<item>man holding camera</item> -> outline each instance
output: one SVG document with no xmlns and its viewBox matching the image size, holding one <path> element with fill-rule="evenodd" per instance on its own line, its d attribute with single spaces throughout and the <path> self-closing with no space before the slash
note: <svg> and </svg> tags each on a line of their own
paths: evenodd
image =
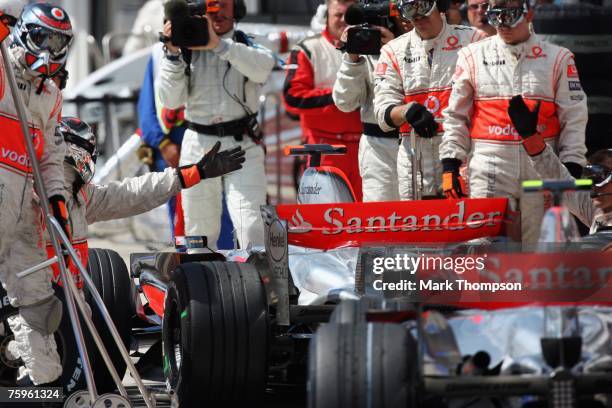
<svg viewBox="0 0 612 408">
<path fill-rule="evenodd" d="M 374 73 L 379 55 L 363 55 L 345 52 L 333 89 L 333 98 L 336 105 L 341 111 L 348 113 L 361 108 L 361 119 L 363 123 L 363 134 L 360 140 L 358 158 L 360 175 L 362 179 L 363 201 L 399 201 L 398 179 L 397 175 L 398 131 L 385 132 L 378 125 L 374 112 L 373 102 L 374 96 Z M 387 43 L 394 38 L 412 29 L 411 24 L 395 15 L 389 19 L 391 31 L 388 27 L 375 26 L 381 33 L 381 41 L 383 45 Z M 349 30 L 355 30 L 359 27 L 349 27 L 343 32 L 342 41 L 347 44 Z"/>
<path fill-rule="evenodd" d="M 358 109 L 348 113 L 341 112 L 334 104 L 332 97 L 332 88 L 342 61 L 342 52 L 337 49 L 341 44 L 340 39 L 347 26 L 344 16 L 349 6 L 356 2 L 353 0 L 326 0 L 327 8 L 326 27 L 321 34 L 304 40 L 293 49 L 289 63 L 291 67 L 287 75 L 284 88 L 284 99 L 287 111 L 300 116 L 304 137 L 309 144 L 342 144 L 347 146 L 347 154 L 343 156 L 323 156 L 320 164 L 338 167 L 346 174 L 355 192 L 357 200 L 361 201 L 362 194 L 357 157 L 362 128 L 360 116 Z"/>
<path fill-rule="evenodd" d="M 374 104 L 376 117 L 381 128 L 385 131 L 391 131 L 399 127 L 402 138 L 397 160 L 397 168 L 401 200 L 413 199 L 415 195 L 412 188 L 411 138 L 416 137 L 417 150 L 421 153 L 416 162 L 420 164 L 417 175 L 423 199 L 442 196 L 442 170 L 438 156 L 438 147 L 442 138 L 442 126 L 438 123 L 442 117 L 442 111 L 446 108 L 451 91 L 451 79 L 454 71 L 458 51 L 463 47 L 484 37 L 484 33 L 470 27 L 449 25 L 442 14 L 448 7 L 444 0 L 400 0 L 397 5 L 402 17 L 412 22 L 416 29 L 392 41 L 383 47 L 376 71 L 376 80 Z"/>
<path fill-rule="evenodd" d="M 459 52 L 452 93 L 445 115 L 445 131 L 440 151 L 444 172 L 444 189 L 447 197 L 458 198 L 465 195 L 459 175 L 459 167 L 469 159 L 469 185 L 471 197 L 508 197 L 512 206 L 521 211 L 522 241 L 529 244 L 538 241 L 545 204 L 540 194 L 523 194 L 521 186 L 523 180 L 539 177 L 521 146 L 521 138 L 537 133 L 558 152 L 560 158 L 572 175 L 579 178 L 585 161 L 585 129 L 587 121 L 586 97 L 581 86 L 573 55 L 569 50 L 543 41 L 531 31 L 530 26 L 534 13 L 527 0 L 490 0 L 487 14 L 490 24 L 496 27 L 497 35 L 467 47 Z"/>
<path fill-rule="evenodd" d="M 225 189 L 229 212 L 241 247 L 245 248 L 250 244 L 263 244 L 264 236 L 260 208 L 266 201 L 266 181 L 261 133 L 256 118 L 262 85 L 268 78 L 275 64 L 275 59 L 270 51 L 252 45 L 245 34 L 234 29 L 234 23 L 244 17 L 246 10 L 243 0 L 221 0 L 212 2 L 207 0 L 207 14 L 202 16 L 208 27 L 209 41 L 204 45 L 179 48 L 167 39 L 165 55 L 161 63 L 158 89 L 160 101 L 168 109 L 176 109 L 185 104 L 185 117 L 188 129 L 185 134 L 181 150 L 180 165 L 192 163 L 213 147 L 217 141 L 221 141 L 223 150 L 241 146 L 246 152 L 246 162 L 241 170 L 217 179 L 206 180 L 183 194 L 183 202 L 186 235 L 206 235 L 211 246 L 215 247 L 220 232 L 222 207 L 222 193 Z M 172 21 L 166 21 L 163 34 L 170 39 L 173 33 Z"/>
</svg>

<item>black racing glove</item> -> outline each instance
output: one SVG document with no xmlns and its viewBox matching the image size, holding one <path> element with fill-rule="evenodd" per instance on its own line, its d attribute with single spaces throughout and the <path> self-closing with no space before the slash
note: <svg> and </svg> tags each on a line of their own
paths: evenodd
<svg viewBox="0 0 612 408">
<path fill-rule="evenodd" d="M 60 195 L 55 195 L 49 198 L 50 207 L 51 207 L 52 214 L 59 223 L 69 242 L 72 240 L 71 230 L 69 222 L 69 218 L 67 210 L 65 203 L 65 198 Z M 64 259 L 67 267 L 70 261 L 70 255 L 65 255 Z M 66 250 L 63 240 L 60 240 L 62 251 Z"/>
<path fill-rule="evenodd" d="M 221 146 L 221 142 L 217 142 L 209 152 L 205 154 L 203 158 L 196 164 L 180 167 L 178 173 L 181 184 L 183 188 L 188 188 L 198 183 L 202 180 L 208 178 L 212 178 L 222 176 L 228 173 L 241 169 L 242 165 L 245 161 L 245 151 L 239 146 L 232 149 L 226 150 L 219 152 Z"/>
<path fill-rule="evenodd" d="M 538 101 L 534 110 L 535 111 L 530 111 L 521 95 L 516 95 L 509 101 L 508 113 L 515 128 L 521 137 L 526 138 L 530 137 L 537 133 L 538 116 L 540 108 L 540 101 Z"/>
<path fill-rule="evenodd" d="M 418 135 L 424 138 L 432 138 L 436 135 L 438 127 L 433 115 L 428 111 L 426 107 L 418 103 L 413 103 L 405 113 L 405 117 L 407 121 L 414 129 Z"/>
<path fill-rule="evenodd" d="M 565 162 L 564 165 L 567 169 L 573 178 L 578 179 L 582 178 L 583 171 L 583 167 L 579 164 L 572 162 Z"/>
</svg>

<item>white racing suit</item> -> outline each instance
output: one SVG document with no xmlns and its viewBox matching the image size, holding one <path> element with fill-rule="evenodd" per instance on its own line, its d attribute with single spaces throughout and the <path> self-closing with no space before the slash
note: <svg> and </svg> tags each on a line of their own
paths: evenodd
<svg viewBox="0 0 612 408">
<path fill-rule="evenodd" d="M 590 196 L 590 192 L 569 192 L 563 194 L 563 204 L 584 224 L 590 227 L 590 234 L 595 234 L 601 227 L 612 227 L 612 213 L 604 214 L 602 210 L 594 206 Z M 566 167 L 564 166 L 550 146 L 546 146 L 545 150 L 540 154 L 536 156 L 530 157 L 532 163 L 540 178 L 549 179 L 554 179 L 569 180 L 573 179 Z"/>
<path fill-rule="evenodd" d="M 162 105 L 169 109 L 175 109 L 185 105 L 185 117 L 188 122 L 206 126 L 230 122 L 248 116 L 242 104 L 254 115 L 258 112 L 262 85 L 268 78 L 275 64 L 274 58 L 268 50 L 232 41 L 233 31 L 222 36 L 220 44 L 214 51 L 194 51 L 191 64 L 191 77 L 185 74 L 186 64 L 182 58 L 172 60 L 165 56 L 162 60 L 156 87 Z M 230 135 L 204 134 L 188 129 L 185 133 L 181 150 L 180 166 L 195 163 L 218 141 L 222 142 L 221 151 L 240 145 L 246 153 L 246 161 L 240 170 L 219 178 L 207 179 L 182 194 L 186 234 L 207 236 L 211 248 L 215 247 L 221 229 L 222 193 L 225 192 L 230 216 L 241 248 L 246 248 L 248 244 L 259 245 L 264 243 L 263 224 L 260 213 L 260 206 L 265 204 L 267 183 L 264 166 L 264 149 L 245 134 L 240 141 Z"/>
<path fill-rule="evenodd" d="M 11 305 L 19 308 L 20 313 L 8 320 L 14 334 L 18 351 L 25 365 L 25 370 L 35 385 L 52 382 L 59 377 L 62 369 L 53 334 L 61 316 L 61 303 L 54 295 L 51 282 L 51 269 L 47 268 L 19 279 L 17 273 L 45 261 L 46 256 L 42 234 L 42 219 L 38 199 L 34 194 L 32 172 L 15 105 L 8 82 L 6 69 L 0 61 L 0 171 L 0 280 L 8 295 Z M 62 166 L 65 150 L 63 139 L 54 133 L 62 108 L 62 95 L 51 80 L 46 81 L 40 95 L 35 94 L 41 80 L 31 77 L 17 61 L 22 49 L 14 48 L 9 51 L 19 88 L 29 116 L 29 123 L 42 175 L 42 179 L 49 197 L 63 194 L 64 179 Z"/>
<path fill-rule="evenodd" d="M 413 30 L 391 41 L 383 47 L 376 71 L 376 81 L 374 105 L 376 117 L 381 128 L 386 132 L 396 128 L 390 117 L 391 108 L 413 102 L 423 104 L 432 114 L 439 124 L 439 133 L 429 140 L 417 136 L 416 142 L 420 153 L 420 171 L 418 171 L 419 182 L 422 187 L 422 197 L 442 195 L 442 169 L 439 158 L 438 150 L 442 135 L 443 129 L 440 123 L 443 111 L 447 106 L 451 91 L 451 82 L 455 67 L 458 51 L 472 42 L 477 41 L 484 37 L 484 33 L 471 27 L 449 25 L 443 19 L 443 27 L 439 35 L 432 39 L 424 40 Z M 405 200 L 413 198 L 412 185 L 411 134 L 412 128 L 407 122 L 399 129 L 402 137 L 397 160 L 400 199 Z"/>
<path fill-rule="evenodd" d="M 497 35 L 467 47 L 459 52 L 452 93 L 444 122 L 445 131 L 440 150 L 440 158 L 455 158 L 465 163 L 471 153 L 468 166 L 470 196 L 475 198 L 501 196 L 509 198 L 512 206 L 521 210 L 522 241 L 528 244 L 538 242 L 541 222 L 544 212 L 544 201 L 541 194 L 523 194 L 521 184 L 523 180 L 539 178 L 521 144 L 521 139 L 514 128 L 507 112 L 509 101 L 513 96 L 521 94 L 527 101 L 528 106 L 533 110 L 537 100 L 541 103 L 538 121 L 538 131 L 558 152 L 562 162 L 573 162 L 584 166 L 586 149 L 584 142 L 587 117 L 586 97 L 581 87 L 572 53 L 566 49 L 543 41 L 533 33 L 527 41 L 514 46 L 506 44 Z"/>
<path fill-rule="evenodd" d="M 144 213 L 165 203 L 171 197 L 180 192 L 181 186 L 176 169 L 168 168 L 163 172 L 148 173 L 139 177 L 128 178 L 124 180 L 112 182 L 106 185 L 87 184 L 80 189 L 75 200 L 73 193 L 73 184 L 78 176 L 72 166 L 64 163 L 65 177 L 65 190 L 64 194 L 67 199 L 66 204 L 69 214 L 69 222 L 72 232 L 72 243 L 84 266 L 87 267 L 88 255 L 88 225 L 96 222 L 124 218 Z M 81 287 L 80 279 L 75 266 L 71 263 L 70 268 L 78 286 Z M 47 249 L 52 256 L 53 251 L 48 242 Z"/>
<path fill-rule="evenodd" d="M 399 197 L 397 169 L 398 137 L 397 131 L 383 132 L 378 125 L 374 112 L 373 100 L 374 96 L 374 81 L 373 77 L 377 58 L 370 56 L 361 56 L 358 62 L 354 63 L 349 60 L 345 53 L 334 84 L 332 96 L 335 104 L 342 112 L 353 112 L 361 107 L 361 119 L 364 124 L 364 133 L 360 139 L 358 156 L 359 170 L 362 181 L 363 201 L 398 201 Z"/>
</svg>

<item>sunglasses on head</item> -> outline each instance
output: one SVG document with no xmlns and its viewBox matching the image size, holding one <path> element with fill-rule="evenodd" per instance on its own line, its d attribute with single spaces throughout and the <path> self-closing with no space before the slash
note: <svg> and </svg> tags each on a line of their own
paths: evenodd
<svg viewBox="0 0 612 408">
<path fill-rule="evenodd" d="M 587 178 L 592 180 L 595 187 L 601 188 L 612 181 L 612 170 L 602 165 L 592 164 L 594 165 L 587 165 L 583 170 L 583 178 Z"/>
<path fill-rule="evenodd" d="M 522 20 L 526 11 L 525 7 L 497 7 L 493 8 L 489 8 L 487 11 L 487 17 L 490 25 L 497 27 L 503 26 L 512 28 L 518 25 Z"/>
<path fill-rule="evenodd" d="M 435 6 L 435 1 L 429 0 L 408 0 L 399 2 L 398 9 L 402 17 L 407 20 L 411 20 L 419 16 L 427 17 L 432 13 Z"/>
</svg>

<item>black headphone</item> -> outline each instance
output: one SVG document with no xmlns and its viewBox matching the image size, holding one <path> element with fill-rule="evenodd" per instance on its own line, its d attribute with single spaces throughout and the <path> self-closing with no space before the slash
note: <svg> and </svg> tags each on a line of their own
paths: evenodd
<svg viewBox="0 0 612 408">
<path fill-rule="evenodd" d="M 247 15 L 247 10 L 245 2 L 245 0 L 234 0 L 234 18 L 236 22 L 237 22 L 241 20 Z"/>
</svg>

